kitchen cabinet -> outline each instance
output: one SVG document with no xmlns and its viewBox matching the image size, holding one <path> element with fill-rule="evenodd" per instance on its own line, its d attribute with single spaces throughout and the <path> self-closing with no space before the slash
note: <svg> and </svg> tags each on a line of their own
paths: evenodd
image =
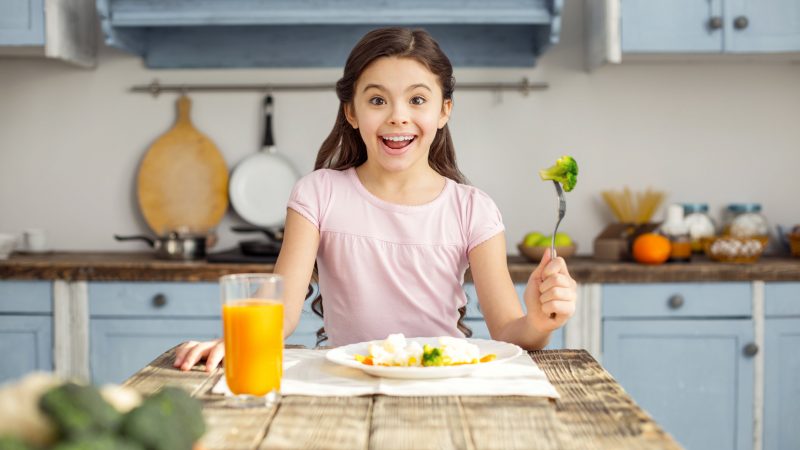
<svg viewBox="0 0 800 450">
<path fill-rule="evenodd" d="M 771 52 L 800 52 L 800 8 L 795 0 L 710 0 L 706 1 L 686 0 L 621 0 L 621 44 L 623 53 L 748 53 Z"/>
<path fill-rule="evenodd" d="M 473 283 L 465 283 L 464 288 L 467 299 L 467 310 L 464 322 L 473 332 L 472 338 L 487 339 L 491 339 L 489 331 L 481 311 L 475 287 Z M 553 332 L 549 343 L 545 349 L 559 349 L 564 348 L 564 330 L 563 327 Z M 520 302 L 524 311 L 526 310 L 523 296 L 526 285 L 525 283 L 516 283 L 515 287 Z"/>
<path fill-rule="evenodd" d="M 752 448 L 754 408 L 754 356 L 758 349 L 755 345 L 752 312 L 752 291 L 750 283 L 655 283 L 647 284 L 605 285 L 603 289 L 602 334 L 603 364 L 632 397 L 687 449 L 721 448 L 734 449 Z"/>
<path fill-rule="evenodd" d="M 796 448 L 800 440 L 800 430 L 797 426 L 797 419 L 800 415 L 800 351 L 800 283 L 768 283 L 765 287 L 765 336 L 764 355 L 765 377 L 763 440 L 763 449 L 770 450 Z"/>
<path fill-rule="evenodd" d="M 0 286 L 0 353 L 2 360 L 0 367 L 0 383 L 17 378 L 31 371 L 37 370 L 50 371 L 53 367 L 53 339 L 52 298 L 51 283 L 44 281 L 1 281 Z"/>
<path fill-rule="evenodd" d="M 434 36 L 455 66 L 533 66 L 537 58 L 559 40 L 563 0 L 507 0 L 500 2 L 486 2 L 482 0 L 406 0 L 398 2 L 377 2 L 369 0 L 342 0 L 334 2 L 321 2 L 317 0 L 212 0 L 200 2 L 193 0 L 97 0 L 98 11 L 106 43 L 142 57 L 148 68 L 313 67 L 342 67 L 352 46 L 369 30 L 388 25 L 425 28 Z"/>
<path fill-rule="evenodd" d="M 0 56 L 35 56 L 59 59 L 82 67 L 91 67 L 95 65 L 97 48 L 95 0 L 71 0 L 67 1 L 45 0 L 5 0 L 0 3 Z"/>
</svg>

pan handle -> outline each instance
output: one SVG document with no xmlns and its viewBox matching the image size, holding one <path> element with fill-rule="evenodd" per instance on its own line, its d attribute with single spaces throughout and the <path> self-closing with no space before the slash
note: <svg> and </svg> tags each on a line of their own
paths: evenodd
<svg viewBox="0 0 800 450">
<path fill-rule="evenodd" d="M 283 237 L 283 229 L 274 229 L 263 227 L 258 227 L 242 225 L 237 226 L 232 226 L 231 230 L 235 232 L 260 232 L 265 234 L 268 238 L 274 242 L 281 242 Z"/>
<path fill-rule="evenodd" d="M 155 240 L 147 236 L 140 235 L 124 236 L 114 234 L 114 238 L 119 241 L 140 240 L 146 241 L 151 247 L 155 247 Z"/>
<path fill-rule="evenodd" d="M 272 127 L 273 101 L 272 95 L 267 95 L 264 101 L 264 105 L 265 121 L 264 131 L 263 148 L 272 147 L 276 145 L 273 138 Z"/>
</svg>

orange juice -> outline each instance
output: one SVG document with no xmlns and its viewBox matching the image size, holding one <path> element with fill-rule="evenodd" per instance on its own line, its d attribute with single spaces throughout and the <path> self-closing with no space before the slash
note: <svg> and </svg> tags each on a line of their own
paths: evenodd
<svg viewBox="0 0 800 450">
<path fill-rule="evenodd" d="M 232 393 L 262 396 L 274 390 L 279 391 L 282 371 L 283 329 L 283 304 L 277 301 L 260 299 L 243 299 L 224 303 L 222 312 L 225 349 L 225 359 L 224 363 L 226 380 Z"/>
</svg>

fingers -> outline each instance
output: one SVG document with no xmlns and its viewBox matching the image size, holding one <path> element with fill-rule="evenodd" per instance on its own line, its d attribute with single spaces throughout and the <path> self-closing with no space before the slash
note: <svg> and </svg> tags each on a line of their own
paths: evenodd
<svg viewBox="0 0 800 450">
<path fill-rule="evenodd" d="M 551 255 L 550 248 L 546 248 L 541 260 L 530 277 L 536 280 L 544 279 L 542 275 L 545 268 L 551 260 Z"/>
<path fill-rule="evenodd" d="M 577 287 L 577 283 L 570 277 L 561 273 L 557 273 L 550 276 L 543 280 L 539 287 L 539 292 L 542 293 L 555 288 L 563 288 L 572 289 Z"/>
<path fill-rule="evenodd" d="M 215 369 L 220 363 L 224 356 L 224 343 L 220 340 L 211 350 L 207 358 L 206 366 L 206 371 L 211 371 Z"/>
<path fill-rule="evenodd" d="M 180 367 L 183 363 L 188 352 L 197 345 L 200 343 L 196 341 L 189 341 L 182 344 L 176 351 L 176 355 L 175 360 L 173 364 L 174 367 Z"/>
<path fill-rule="evenodd" d="M 216 341 L 202 342 L 190 341 L 179 348 L 176 352 L 176 359 L 173 365 L 180 368 L 180 370 L 187 371 L 189 370 L 200 361 L 208 356 L 209 353 L 219 341 L 215 340 Z"/>
</svg>

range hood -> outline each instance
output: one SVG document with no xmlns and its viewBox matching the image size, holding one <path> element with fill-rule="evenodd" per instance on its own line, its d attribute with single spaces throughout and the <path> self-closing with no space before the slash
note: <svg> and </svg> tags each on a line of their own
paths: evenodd
<svg viewBox="0 0 800 450">
<path fill-rule="evenodd" d="M 146 66 L 152 68 L 316 67 L 342 67 L 350 50 L 362 35 L 374 28 L 391 25 L 426 29 L 436 38 L 455 66 L 510 67 L 530 67 L 547 48 L 558 41 L 562 0 L 397 0 L 392 2 L 379 0 L 96 0 L 106 44 L 143 57 Z"/>
</svg>

